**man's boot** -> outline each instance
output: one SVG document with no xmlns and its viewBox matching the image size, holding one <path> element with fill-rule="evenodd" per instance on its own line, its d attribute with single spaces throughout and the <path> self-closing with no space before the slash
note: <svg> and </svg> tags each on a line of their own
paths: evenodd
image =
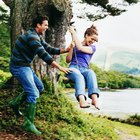
<svg viewBox="0 0 140 140">
<path fill-rule="evenodd" d="M 26 94 L 24 93 L 19 94 L 15 99 L 14 99 L 10 101 L 8 105 L 12 108 L 15 113 L 17 117 L 22 116 L 22 114 L 19 109 L 19 107 L 26 99 Z"/>
<path fill-rule="evenodd" d="M 26 131 L 31 132 L 39 136 L 40 134 L 41 136 L 41 132 L 38 130 L 37 129 L 35 125 L 34 124 L 34 119 L 35 115 L 36 105 L 33 103 L 28 103 L 26 108 L 25 111 L 25 116 L 24 114 L 25 120 L 22 126 L 22 128 Z"/>
</svg>

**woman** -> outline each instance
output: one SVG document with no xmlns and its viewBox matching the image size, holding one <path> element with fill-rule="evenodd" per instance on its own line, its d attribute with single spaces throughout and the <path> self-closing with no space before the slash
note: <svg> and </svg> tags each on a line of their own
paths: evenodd
<svg viewBox="0 0 140 140">
<path fill-rule="evenodd" d="M 92 25 L 89 29 L 88 27 L 84 34 L 84 39 L 81 43 L 79 40 L 73 27 L 71 25 L 69 28 L 73 41 L 70 45 L 72 46 L 72 48 L 69 52 L 66 57 L 66 62 L 71 64 L 69 66 L 69 67 L 72 71 L 71 73 L 67 74 L 67 77 L 73 81 L 75 82 L 75 95 L 78 101 L 81 108 L 86 108 L 90 107 L 90 104 L 86 101 L 85 90 L 86 86 L 88 90 L 88 95 L 90 99 L 91 97 L 92 103 L 92 105 L 94 105 L 96 109 L 99 109 L 97 99 L 99 96 L 99 92 L 100 92 L 98 88 L 96 76 L 93 70 L 89 69 L 89 64 L 91 59 L 93 55 L 96 50 L 95 45 L 94 47 L 93 43 L 98 41 L 98 35 L 96 27 Z"/>
</svg>

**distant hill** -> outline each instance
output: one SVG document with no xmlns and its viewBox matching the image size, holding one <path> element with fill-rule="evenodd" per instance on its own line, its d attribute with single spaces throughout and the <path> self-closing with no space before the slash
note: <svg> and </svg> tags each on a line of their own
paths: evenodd
<svg viewBox="0 0 140 140">
<path fill-rule="evenodd" d="M 131 49 L 129 48 L 113 48 L 109 47 L 105 49 L 101 49 L 97 51 L 93 57 L 93 58 L 92 62 L 103 69 L 108 70 L 115 70 L 117 71 L 126 73 L 134 75 L 140 75 L 140 51 Z"/>
<path fill-rule="evenodd" d="M 140 75 L 140 70 L 137 68 L 130 68 L 126 66 L 116 63 L 112 64 L 110 69 L 114 70 L 125 73 L 135 75 Z"/>
</svg>

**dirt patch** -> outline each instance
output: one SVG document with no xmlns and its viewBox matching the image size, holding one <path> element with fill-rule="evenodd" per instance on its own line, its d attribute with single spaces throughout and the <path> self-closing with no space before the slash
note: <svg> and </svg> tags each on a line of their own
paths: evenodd
<svg viewBox="0 0 140 140">
<path fill-rule="evenodd" d="M 14 133 L 13 135 L 13 132 L 7 132 L 9 131 L 1 132 L 0 133 L 0 140 L 44 140 L 42 138 L 32 134 L 23 132 L 24 131 L 20 132 L 16 130 L 14 131 L 13 129 Z"/>
<path fill-rule="evenodd" d="M 119 140 L 140 140 L 140 137 L 138 136 L 131 135 L 119 130 L 115 129 L 115 132 L 120 136 Z"/>
</svg>

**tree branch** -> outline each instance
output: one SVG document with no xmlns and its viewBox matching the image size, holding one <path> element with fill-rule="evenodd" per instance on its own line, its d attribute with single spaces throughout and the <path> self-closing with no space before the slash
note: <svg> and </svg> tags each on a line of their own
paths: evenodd
<svg viewBox="0 0 140 140">
<path fill-rule="evenodd" d="M 3 1 L 10 9 L 12 6 L 13 0 L 3 0 Z"/>
</svg>

